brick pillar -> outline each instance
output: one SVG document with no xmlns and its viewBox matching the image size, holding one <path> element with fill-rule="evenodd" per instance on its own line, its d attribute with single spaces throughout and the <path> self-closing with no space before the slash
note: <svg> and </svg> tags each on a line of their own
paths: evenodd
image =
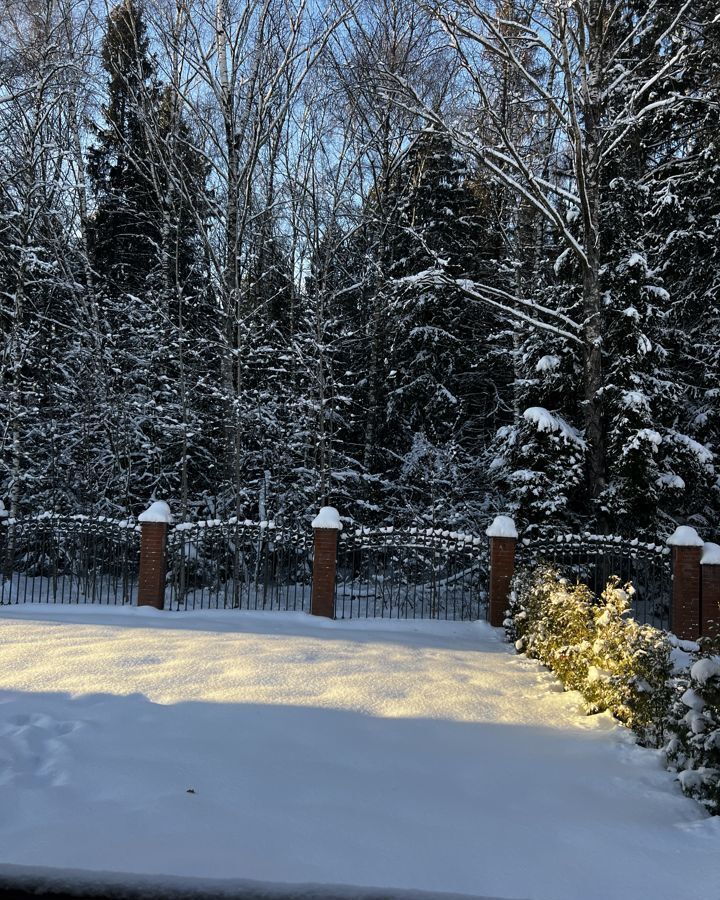
<svg viewBox="0 0 720 900">
<path fill-rule="evenodd" d="M 141 525 L 140 558 L 138 594 L 138 606 L 148 605 L 163 610 L 164 602 L 166 571 L 166 545 L 168 526 L 173 522 L 169 506 L 164 501 L 155 501 L 138 519 Z"/>
<path fill-rule="evenodd" d="M 701 616 L 700 596 L 701 584 L 701 570 L 700 563 L 703 547 L 703 543 L 694 528 L 681 525 L 668 540 L 668 545 L 672 547 L 672 563 L 673 573 L 671 623 L 672 630 L 680 639 L 695 640 L 700 636 Z"/>
<path fill-rule="evenodd" d="M 502 627 L 508 607 L 509 601 L 510 585 L 515 569 L 515 552 L 518 535 L 513 520 L 506 516 L 497 516 L 486 532 L 490 540 L 490 575 L 488 620 L 493 627 Z"/>
<path fill-rule="evenodd" d="M 700 632 L 703 637 L 720 638 L 720 545 L 705 542 L 700 562 L 701 568 L 701 623 Z"/>
<path fill-rule="evenodd" d="M 314 536 L 313 571 L 311 614 L 335 619 L 335 592 L 338 536 L 342 526 L 337 510 L 332 507 L 323 507 L 312 523 Z"/>
</svg>

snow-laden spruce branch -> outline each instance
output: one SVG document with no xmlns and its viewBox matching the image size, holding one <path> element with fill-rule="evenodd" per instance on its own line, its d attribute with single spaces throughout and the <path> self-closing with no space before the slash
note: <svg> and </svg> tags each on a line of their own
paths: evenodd
<svg viewBox="0 0 720 900">
<path fill-rule="evenodd" d="M 581 326 L 565 316 L 545 307 L 511 294 L 496 287 L 464 278 L 453 278 L 441 268 L 431 268 L 412 276 L 396 279 L 399 285 L 415 283 L 420 285 L 450 287 L 459 290 L 468 300 L 490 307 L 507 319 L 517 320 L 535 328 L 560 336 L 578 345 L 582 345 L 583 341 L 579 333 Z M 538 313 L 546 314 L 550 318 L 564 322 L 574 330 L 568 330 L 538 318 Z"/>
</svg>

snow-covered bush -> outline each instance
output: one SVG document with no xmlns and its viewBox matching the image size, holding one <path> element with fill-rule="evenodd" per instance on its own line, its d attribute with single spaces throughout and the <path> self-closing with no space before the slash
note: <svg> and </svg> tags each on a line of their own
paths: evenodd
<svg viewBox="0 0 720 900">
<path fill-rule="evenodd" d="M 561 578 L 555 569 L 542 567 L 534 573 L 520 573 L 513 582 L 509 618 L 506 622 L 507 635 L 514 639 L 517 650 L 541 661 L 556 673 L 566 688 L 582 691 L 591 661 L 592 607 L 593 596 L 585 585 L 574 585 Z"/>
<path fill-rule="evenodd" d="M 685 676 L 677 679 L 675 701 L 672 706 L 670 728 L 673 734 L 665 748 L 671 768 L 676 771 L 683 790 L 703 804 L 711 814 L 720 814 L 720 655 L 718 646 L 706 646 Z"/>
<path fill-rule="evenodd" d="M 670 689 L 671 666 L 670 657 L 671 645 L 665 633 L 648 625 L 641 625 L 630 616 L 630 598 L 634 590 L 631 585 L 621 586 L 618 578 L 611 578 L 597 605 L 593 609 L 594 640 L 592 646 L 592 661 L 583 693 L 593 710 L 609 710 L 623 723 L 634 730 L 643 744 L 657 747 L 662 743 L 671 694 Z"/>
<path fill-rule="evenodd" d="M 611 579 L 599 600 L 583 584 L 570 584 L 552 567 L 542 567 L 531 572 L 520 572 L 514 580 L 506 631 L 509 639 L 514 641 L 517 650 L 539 660 L 556 674 L 566 688 L 579 691 L 586 700 L 589 712 L 609 711 L 636 732 L 641 743 L 658 747 L 663 737 L 670 697 L 670 641 L 664 633 L 650 626 L 639 624 L 628 616 L 632 586 L 621 588 L 618 579 Z"/>
</svg>

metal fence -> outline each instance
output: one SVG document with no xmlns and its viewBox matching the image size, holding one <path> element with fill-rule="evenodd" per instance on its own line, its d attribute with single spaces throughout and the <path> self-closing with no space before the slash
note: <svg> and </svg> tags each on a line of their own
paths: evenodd
<svg viewBox="0 0 720 900">
<path fill-rule="evenodd" d="M 445 530 L 414 528 L 360 528 L 342 531 L 339 536 L 335 611 L 337 619 L 372 617 L 474 620 L 487 617 L 487 582 L 488 564 L 487 539 Z"/>
<path fill-rule="evenodd" d="M 136 602 L 139 559 L 139 534 L 134 523 L 113 521 L 104 517 L 69 516 L 43 514 L 35 518 L 22 520 L 8 519 L 0 520 L 0 604 L 49 603 L 131 604 Z"/>
<path fill-rule="evenodd" d="M 168 535 L 166 608 L 181 609 L 309 610 L 312 580 L 312 534 L 308 528 L 280 527 L 274 523 L 231 520 L 227 522 L 213 521 L 178 525 Z"/>
<path fill-rule="evenodd" d="M 635 591 L 631 599 L 632 612 L 637 621 L 664 629 L 671 628 L 672 571 L 670 550 L 667 546 L 622 537 L 586 533 L 582 534 L 561 534 L 546 538 L 524 539 L 517 544 L 517 566 L 527 567 L 542 562 L 555 564 L 569 577 L 588 586 L 597 597 L 602 593 L 609 578 L 615 574 L 623 584 L 630 582 Z"/>
<path fill-rule="evenodd" d="M 334 614 L 340 619 L 377 617 L 473 620 L 487 618 L 488 539 L 437 528 L 351 527 L 339 533 Z M 313 538 L 310 528 L 232 520 L 180 524 L 168 532 L 165 609 L 311 610 Z M 27 520 L 0 519 L 0 605 L 31 602 L 125 604 L 137 603 L 140 540 L 139 527 L 131 522 L 81 516 L 41 515 Z M 517 544 L 517 566 L 526 568 L 542 562 L 557 565 L 568 577 L 586 584 L 598 596 L 612 574 L 633 585 L 632 609 L 638 621 L 669 629 L 672 588 L 671 557 L 668 547 L 619 537 L 584 533 L 524 539 Z"/>
</svg>

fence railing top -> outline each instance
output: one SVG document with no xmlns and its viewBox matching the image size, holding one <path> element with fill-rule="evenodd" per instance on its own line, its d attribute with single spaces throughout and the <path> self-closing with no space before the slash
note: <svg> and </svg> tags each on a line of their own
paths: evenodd
<svg viewBox="0 0 720 900">
<path fill-rule="evenodd" d="M 466 533 L 445 529 L 397 526 L 357 526 L 349 528 L 341 535 L 341 541 L 356 538 L 380 539 L 395 538 L 400 541 L 407 539 L 428 539 L 434 541 L 442 541 L 471 546 L 485 546 L 488 538 Z"/>
<path fill-rule="evenodd" d="M 301 529 L 303 527 L 295 524 L 279 523 L 272 520 L 264 520 L 260 521 L 247 519 L 243 520 L 235 516 L 225 520 L 217 519 L 200 520 L 192 522 L 182 522 L 175 525 L 172 530 L 178 532 L 193 530 L 235 527 L 262 530 L 288 531 Z"/>
<path fill-rule="evenodd" d="M 48 511 L 29 516 L 0 518 L 0 526 L 21 526 L 27 524 L 41 524 L 45 522 L 72 523 L 86 524 L 90 526 L 95 524 L 134 531 L 139 531 L 139 526 L 136 520 L 132 518 L 118 520 L 102 515 L 93 516 L 82 514 L 69 514 L 50 512 Z"/>
<path fill-rule="evenodd" d="M 524 537 L 521 541 L 522 548 L 530 548 L 534 545 L 553 546 L 570 545 L 579 546 L 586 545 L 619 548 L 626 547 L 632 550 L 639 550 L 665 556 L 670 555 L 670 548 L 664 544 L 651 542 L 643 542 L 636 538 L 631 539 L 620 535 L 599 535 L 588 532 L 582 533 L 570 533 L 549 535 L 533 537 Z"/>
</svg>

